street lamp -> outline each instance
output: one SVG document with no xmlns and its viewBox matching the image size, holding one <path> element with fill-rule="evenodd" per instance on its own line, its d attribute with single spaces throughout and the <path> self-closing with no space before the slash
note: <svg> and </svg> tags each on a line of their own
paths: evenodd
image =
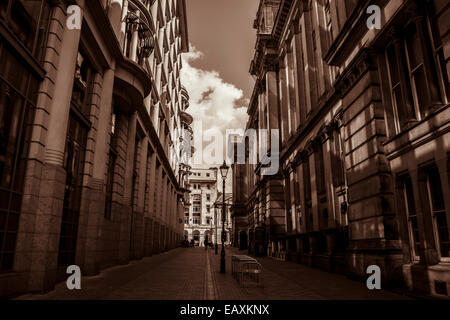
<svg viewBox="0 0 450 320">
<path fill-rule="evenodd" d="M 221 258 L 220 269 L 220 273 L 225 273 L 225 249 L 224 245 L 225 241 L 225 217 L 226 213 L 225 198 L 225 184 L 229 166 L 227 166 L 225 161 L 225 159 L 223 164 L 220 168 L 221 175 L 222 177 L 223 191 L 222 198 L 223 196 L 222 203 L 222 238 L 221 236 L 222 241 Z"/>
</svg>

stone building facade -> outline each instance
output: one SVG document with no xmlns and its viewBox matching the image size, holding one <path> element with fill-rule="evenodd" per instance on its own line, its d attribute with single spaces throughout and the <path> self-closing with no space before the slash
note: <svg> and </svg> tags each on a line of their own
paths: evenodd
<svg viewBox="0 0 450 320">
<path fill-rule="evenodd" d="M 186 112 L 189 95 L 180 83 L 181 53 L 189 51 L 185 0 L 44 0 L 26 1 L 6 0 L 0 4 L 0 178 L 0 296 L 7 297 L 26 292 L 44 292 L 52 289 L 56 282 L 65 280 L 67 265 L 78 265 L 83 275 L 95 275 L 108 266 L 120 264 L 174 248 L 183 236 L 183 221 L 187 176 L 186 165 L 191 151 L 179 146 L 193 137 L 188 130 L 191 118 Z M 71 27 L 67 20 L 81 22 L 81 29 Z M 80 10 L 71 11 L 67 6 L 76 4 Z"/>
<path fill-rule="evenodd" d="M 261 0 L 254 26 L 257 30 L 256 51 L 249 71 L 257 80 L 248 110 L 249 118 L 247 129 L 279 129 L 280 169 L 277 175 L 260 176 L 261 164 L 236 164 L 241 170 L 234 170 L 234 181 L 240 181 L 248 191 L 243 193 L 235 187 L 234 204 L 247 218 L 246 225 L 249 251 L 288 259 L 334 272 L 341 272 L 355 278 L 367 279 L 366 269 L 370 264 L 381 267 L 383 286 L 402 284 L 426 294 L 447 296 L 450 289 L 449 245 L 450 191 L 449 75 L 449 22 L 450 8 L 447 1 L 384 0 L 356 1 Z M 367 22 L 372 15 L 366 11 L 371 4 L 380 7 L 380 29 L 367 27 Z M 245 224 L 241 219 L 236 223 L 242 230 Z M 249 138 L 241 142 L 249 146 Z M 270 150 L 273 156 L 278 150 Z"/>
<path fill-rule="evenodd" d="M 189 206 L 185 208 L 184 217 L 184 231 L 185 239 L 189 241 L 194 240 L 195 244 L 200 246 L 204 246 L 204 241 L 207 236 L 209 242 L 215 243 L 216 239 L 215 234 L 215 222 L 217 218 L 214 204 L 218 196 L 217 185 L 217 178 L 218 170 L 214 168 L 208 169 L 201 169 L 193 168 L 190 173 L 189 180 L 190 199 Z"/>
</svg>

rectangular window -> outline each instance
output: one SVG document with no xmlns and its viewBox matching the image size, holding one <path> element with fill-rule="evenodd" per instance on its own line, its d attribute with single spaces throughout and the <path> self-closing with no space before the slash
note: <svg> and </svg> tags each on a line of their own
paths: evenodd
<svg viewBox="0 0 450 320">
<path fill-rule="evenodd" d="M 408 127 L 409 123 L 414 122 L 416 118 L 415 112 L 412 103 L 411 91 L 409 87 L 409 84 L 404 76 L 404 71 L 406 68 L 405 61 L 402 57 L 398 43 L 388 46 L 386 53 L 387 65 L 389 73 L 391 92 L 391 96 L 394 114 L 397 124 L 397 132 L 399 132 L 403 129 Z"/>
<path fill-rule="evenodd" d="M 315 160 L 316 181 L 317 185 L 317 192 L 320 196 L 321 195 L 325 194 L 326 190 L 325 178 L 324 165 L 323 150 L 323 146 L 321 142 L 318 142 L 317 150 L 314 156 Z"/>
<path fill-rule="evenodd" d="M 443 97 L 443 101 L 446 105 L 450 96 L 450 84 L 448 76 L 447 67 L 447 61 L 445 57 L 444 49 L 444 45 L 442 39 L 440 31 L 439 21 L 438 20 L 443 10 L 449 10 L 445 6 L 441 8 L 441 12 L 438 13 L 434 7 L 434 2 L 429 8 L 431 13 L 430 24 L 431 39 L 432 43 L 433 53 L 435 60 L 437 64 L 437 71 L 439 75 L 440 80 L 441 93 Z"/>
<path fill-rule="evenodd" d="M 18 41 L 40 62 L 43 56 L 46 46 L 51 9 L 51 7 L 47 0 L 3 0 L 0 4 L 0 20 L 4 21 L 6 25 L 15 36 Z"/>
<path fill-rule="evenodd" d="M 309 156 L 307 156 L 305 161 L 303 163 L 303 179 L 304 187 L 305 209 L 305 221 L 307 232 L 312 231 L 313 227 L 313 219 L 312 204 L 311 185 L 311 181 L 309 161 Z"/>
<path fill-rule="evenodd" d="M 200 214 L 201 210 L 201 195 L 193 195 L 193 213 L 196 214 Z"/>
<path fill-rule="evenodd" d="M 331 163 L 333 175 L 332 174 L 334 188 L 335 187 L 341 186 L 345 184 L 345 176 L 344 157 L 345 157 L 343 149 L 343 143 L 339 127 L 334 133 L 334 141 L 332 142 L 333 146 L 332 159 Z"/>
<path fill-rule="evenodd" d="M 116 147 L 118 131 L 117 129 L 118 121 L 117 115 L 113 111 L 111 118 L 111 136 L 110 149 L 108 161 L 107 178 L 106 188 L 105 207 L 104 217 L 107 219 L 111 219 L 112 215 L 112 201 L 114 181 L 115 167 L 117 156 L 117 152 Z"/>
<path fill-rule="evenodd" d="M 199 225 L 201 221 L 200 216 L 193 216 L 193 224 L 195 225 Z"/>
<path fill-rule="evenodd" d="M 210 211 L 210 205 L 207 205 L 206 208 L 206 212 L 209 213 Z"/>
<path fill-rule="evenodd" d="M 419 260 L 420 248 L 420 237 L 417 217 L 417 213 L 415 204 L 414 199 L 413 187 L 411 179 L 409 175 L 407 175 L 401 178 L 403 182 L 403 194 L 405 210 L 408 226 L 408 231 L 412 256 L 415 260 Z"/>
<path fill-rule="evenodd" d="M 443 78 L 448 80 L 446 75 L 442 72 L 442 68 L 440 64 L 440 49 L 442 48 L 439 36 L 430 37 L 429 19 L 419 17 L 407 25 L 404 29 L 404 33 L 394 40 L 392 44 L 387 47 L 386 52 L 386 58 L 393 110 L 395 120 L 394 124 L 398 133 L 408 128 L 414 123 L 423 119 L 437 107 L 447 101 L 446 96 L 446 92 L 448 89 L 448 82 L 444 83 Z"/>
<path fill-rule="evenodd" d="M 439 171 L 437 167 L 433 167 L 428 170 L 427 180 L 428 190 L 428 194 L 430 201 L 430 205 L 433 221 L 433 225 L 438 249 L 441 257 L 445 257 L 446 258 L 450 257 L 450 243 L 448 225 L 445 207 L 444 204 L 444 199 L 442 187 L 440 177 Z"/>
<path fill-rule="evenodd" d="M 21 206 L 26 163 L 28 155 L 28 147 L 30 142 L 31 124 L 33 122 L 38 82 L 27 68 L 23 65 L 15 54 L 0 43 L 0 89 L 0 272 L 7 272 L 13 269 L 14 256 Z"/>
</svg>

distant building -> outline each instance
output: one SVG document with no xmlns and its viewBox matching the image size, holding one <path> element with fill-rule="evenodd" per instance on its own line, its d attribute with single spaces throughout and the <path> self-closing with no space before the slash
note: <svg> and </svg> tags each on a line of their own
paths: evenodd
<svg viewBox="0 0 450 320">
<path fill-rule="evenodd" d="M 185 239 L 190 241 L 194 239 L 195 245 L 204 246 L 204 241 L 207 236 L 209 242 L 215 242 L 215 233 L 213 232 L 215 224 L 215 216 L 214 203 L 218 195 L 217 190 L 217 169 L 197 169 L 193 168 L 190 172 L 189 181 L 189 185 L 190 195 L 189 193 L 190 205 L 185 207 L 184 222 L 184 231 Z"/>
<path fill-rule="evenodd" d="M 200 246 L 204 246 L 204 241 L 207 237 L 209 243 L 218 244 L 222 243 L 221 239 L 222 225 L 222 193 L 217 190 L 217 180 L 218 168 L 204 169 L 192 168 L 190 172 L 189 181 L 189 188 L 190 192 L 189 196 L 190 202 L 188 207 L 185 207 L 184 224 L 184 237 L 189 241 L 194 240 L 195 244 Z M 231 221 L 230 210 L 232 193 L 227 193 L 225 197 L 226 209 L 226 221 L 225 225 L 226 239 L 226 244 L 231 244 Z"/>
</svg>

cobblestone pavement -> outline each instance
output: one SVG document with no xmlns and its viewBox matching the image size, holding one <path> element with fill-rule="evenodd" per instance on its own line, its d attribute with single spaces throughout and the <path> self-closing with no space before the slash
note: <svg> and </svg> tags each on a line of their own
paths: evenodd
<svg viewBox="0 0 450 320">
<path fill-rule="evenodd" d="M 100 275 L 82 278 L 82 290 L 67 290 L 65 282 L 56 285 L 55 290 L 43 295 L 23 295 L 17 299 L 108 299 L 197 300 L 207 299 L 240 300 L 256 299 L 260 300 L 331 299 L 406 299 L 405 296 L 382 290 L 368 290 L 364 283 L 352 281 L 341 275 L 333 274 L 294 263 L 275 260 L 268 258 L 258 258 L 263 267 L 264 283 L 263 288 L 241 288 L 231 274 L 231 255 L 239 252 L 235 250 L 227 250 L 227 270 L 226 274 L 219 273 L 220 254 L 214 255 L 214 249 L 194 248 L 179 248 L 172 251 L 135 261 L 127 265 L 114 267 L 104 270 Z"/>
</svg>

